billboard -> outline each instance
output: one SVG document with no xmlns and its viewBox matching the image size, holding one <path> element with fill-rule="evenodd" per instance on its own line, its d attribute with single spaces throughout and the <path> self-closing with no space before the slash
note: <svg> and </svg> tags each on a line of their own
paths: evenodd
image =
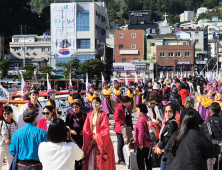
<svg viewBox="0 0 222 170">
<path fill-rule="evenodd" d="M 51 6 L 51 43 L 52 55 L 56 56 L 57 57 L 70 57 L 76 54 L 76 7 L 76 3 L 52 3 Z"/>
</svg>

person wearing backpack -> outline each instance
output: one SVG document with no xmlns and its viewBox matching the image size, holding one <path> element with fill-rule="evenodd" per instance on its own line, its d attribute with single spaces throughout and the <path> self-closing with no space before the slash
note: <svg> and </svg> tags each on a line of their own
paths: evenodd
<svg viewBox="0 0 222 170">
<path fill-rule="evenodd" d="M 222 118 L 220 117 L 221 109 L 221 108 L 219 104 L 215 102 L 211 104 L 210 109 L 210 113 L 212 117 L 203 123 L 201 127 L 201 132 L 206 135 L 209 140 L 215 140 L 222 141 Z M 208 159 L 207 162 L 208 170 L 212 170 L 212 159 Z M 222 160 L 220 160 L 219 164 L 220 170 L 222 169 Z M 218 164 L 217 160 L 214 166 L 214 170 L 217 170 L 217 162 Z M 210 135 L 210 131 L 212 132 Z"/>
<path fill-rule="evenodd" d="M 182 104 L 182 100 L 180 94 L 179 96 L 178 91 L 176 87 L 173 87 L 172 89 L 172 93 L 171 91 L 169 99 L 171 102 L 172 103 L 177 107 L 177 111 L 180 113 L 181 108 Z"/>
<path fill-rule="evenodd" d="M 165 121 L 162 128 L 161 128 L 159 141 L 157 145 L 155 150 L 158 155 L 162 155 L 164 151 L 164 149 L 167 144 L 167 143 L 175 131 L 177 130 L 178 126 L 177 121 L 175 119 L 176 112 L 176 108 L 172 103 L 168 103 L 170 104 L 165 105 L 164 109 Z M 160 170 L 166 170 L 166 165 L 164 164 L 162 159 L 161 158 L 161 163 Z"/>
<path fill-rule="evenodd" d="M 181 90 L 177 93 L 181 96 L 182 102 L 182 107 L 184 105 L 185 101 L 188 96 L 191 96 L 189 92 L 186 88 L 184 84 L 181 83 L 180 88 Z"/>
<path fill-rule="evenodd" d="M 152 170 L 152 157 L 150 156 L 148 156 L 150 151 L 150 149 L 152 149 L 150 142 L 147 141 L 147 136 L 149 135 L 147 121 L 152 122 L 152 119 L 148 116 L 147 115 L 148 110 L 145 104 L 140 104 L 138 105 L 137 106 L 137 114 L 139 117 L 137 122 L 134 128 L 134 142 L 135 146 L 137 149 L 137 162 L 139 170 L 145 170 L 145 167 L 144 162 L 145 160 L 146 168 L 148 170 Z"/>
<path fill-rule="evenodd" d="M 18 129 L 17 126 L 16 122 L 12 119 L 13 111 L 11 107 L 10 106 L 6 106 L 2 109 L 3 117 L 0 123 L 1 130 L 0 133 L 0 170 L 2 170 L 3 160 L 6 153 L 7 160 L 7 164 L 8 168 L 7 168 L 8 170 L 10 166 L 13 159 L 13 157 L 9 152 L 9 144 L 10 146 L 12 136 L 14 132 Z"/>
</svg>

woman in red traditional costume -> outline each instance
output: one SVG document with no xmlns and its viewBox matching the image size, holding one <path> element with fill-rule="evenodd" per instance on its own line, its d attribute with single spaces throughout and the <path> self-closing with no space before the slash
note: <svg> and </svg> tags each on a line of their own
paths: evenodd
<svg viewBox="0 0 222 170">
<path fill-rule="evenodd" d="M 116 170 L 115 162 L 113 145 L 110 137 L 109 128 L 109 120 L 105 112 L 104 112 L 100 110 L 101 101 L 99 97 L 94 97 L 92 101 L 92 106 L 94 110 L 91 112 L 87 114 L 87 116 L 83 129 L 83 150 L 85 154 L 85 160 L 83 164 L 83 169 L 81 170 Z"/>
</svg>

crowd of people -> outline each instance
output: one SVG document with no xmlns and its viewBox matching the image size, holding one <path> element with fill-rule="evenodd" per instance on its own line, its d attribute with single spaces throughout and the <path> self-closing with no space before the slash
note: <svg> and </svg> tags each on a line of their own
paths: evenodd
<svg viewBox="0 0 222 170">
<path fill-rule="evenodd" d="M 31 89 L 28 85 L 24 85 L 22 100 L 30 100 L 25 104 L 20 106 L 19 114 L 15 114 L 11 106 L 7 103 L 2 110 L 2 114 L 0 137 L 0 170 L 2 169 L 3 160 L 6 154 L 8 168 L 20 170 L 74 170 L 115 170 L 116 167 L 113 144 L 110 136 L 110 124 L 109 120 L 115 120 L 114 129 L 117 139 L 117 146 L 118 164 L 125 164 L 127 160 L 124 156 L 124 152 L 123 147 L 126 145 L 136 153 L 136 161 L 139 170 L 150 170 L 157 165 L 155 158 L 160 159 L 160 170 L 216 170 L 218 164 L 222 170 L 222 162 L 220 156 L 221 152 L 222 130 L 222 82 L 218 81 L 210 82 L 202 76 L 190 77 L 181 80 L 176 77 L 167 79 L 160 79 L 150 80 L 144 84 L 140 81 L 134 83 L 129 82 L 127 88 L 123 87 L 119 87 L 119 83 L 116 79 L 112 84 L 106 81 L 102 82 L 103 89 L 101 90 L 102 100 L 92 84 L 87 85 L 88 90 L 85 98 L 75 91 L 72 85 L 68 86 L 69 95 L 67 99 L 69 106 L 66 113 L 65 121 L 59 118 L 55 100 L 55 92 L 51 89 L 47 89 L 48 99 L 47 104 L 43 109 L 38 101 L 39 91 L 35 89 Z M 134 132 L 134 137 L 126 144 L 122 129 L 127 128 Z M 133 117 L 138 121 L 133 125 Z M 122 95 L 125 88 L 126 96 Z M 133 115 L 133 110 L 138 114 Z"/>
</svg>

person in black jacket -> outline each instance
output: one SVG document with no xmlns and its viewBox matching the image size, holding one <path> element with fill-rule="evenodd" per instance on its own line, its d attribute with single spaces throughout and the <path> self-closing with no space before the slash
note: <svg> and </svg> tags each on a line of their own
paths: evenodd
<svg viewBox="0 0 222 170">
<path fill-rule="evenodd" d="M 202 125 L 203 121 L 203 120 L 200 115 L 199 112 L 197 112 L 194 108 L 194 99 L 192 97 L 188 96 L 185 101 L 184 107 L 181 111 L 180 116 L 180 124 L 181 124 L 184 117 L 186 113 L 190 112 L 188 111 L 193 111 L 197 113 L 199 120 L 199 125 Z"/>
<path fill-rule="evenodd" d="M 69 126 L 71 134 L 72 139 L 76 142 L 79 147 L 82 148 L 83 144 L 83 136 L 82 132 L 84 124 L 86 118 L 86 114 L 85 114 L 82 112 L 81 111 L 82 103 L 80 99 L 74 99 L 72 104 L 71 105 L 72 109 L 73 107 L 73 112 L 69 113 L 66 118 L 66 126 Z M 82 170 L 81 161 L 76 161 L 75 166 L 75 170 Z"/>
<path fill-rule="evenodd" d="M 216 144 L 212 144 L 210 140 L 203 134 L 199 131 L 199 127 L 198 116 L 195 111 L 189 111 L 185 116 L 181 124 L 178 129 L 168 142 L 165 148 L 164 155 L 162 159 L 166 165 L 166 169 L 169 170 L 207 170 L 207 163 L 206 165 L 207 158 L 212 158 L 217 157 L 221 150 L 220 146 Z"/>
<path fill-rule="evenodd" d="M 150 97 L 149 96 L 153 89 L 152 84 L 152 80 L 149 80 L 147 85 L 145 87 L 144 92 L 145 90 L 144 95 L 144 103 L 146 99 Z"/>
<path fill-rule="evenodd" d="M 215 140 L 222 141 L 222 118 L 220 116 L 221 108 L 219 104 L 215 102 L 211 104 L 210 109 L 210 113 L 212 117 L 203 123 L 201 128 L 201 132 L 206 135 L 209 140 Z M 208 159 L 207 162 L 208 170 L 212 170 L 212 162 L 211 164 L 212 159 Z M 217 160 L 214 166 L 214 169 L 217 170 L 217 162 L 218 164 Z M 212 132 L 212 134 L 210 135 L 208 127 L 209 125 Z M 222 162 L 221 160 L 219 164 L 220 166 L 220 170 L 222 169 Z"/>
<path fill-rule="evenodd" d="M 182 100 L 180 94 L 179 96 L 178 91 L 176 87 L 174 87 L 173 86 L 172 91 L 170 94 L 169 101 L 171 101 L 171 103 L 173 103 L 176 107 L 178 112 L 180 113 L 181 108 L 182 104 Z"/>
<path fill-rule="evenodd" d="M 170 104 L 165 105 L 164 110 L 164 114 L 166 119 L 160 133 L 159 143 L 157 145 L 157 154 L 160 155 L 162 154 L 161 150 L 163 150 L 167 144 L 169 140 L 175 131 L 177 130 L 178 126 L 178 125 L 175 119 L 176 112 L 176 108 L 172 103 L 168 103 Z M 165 165 L 161 159 L 161 170 L 165 170 L 166 169 Z"/>
</svg>

